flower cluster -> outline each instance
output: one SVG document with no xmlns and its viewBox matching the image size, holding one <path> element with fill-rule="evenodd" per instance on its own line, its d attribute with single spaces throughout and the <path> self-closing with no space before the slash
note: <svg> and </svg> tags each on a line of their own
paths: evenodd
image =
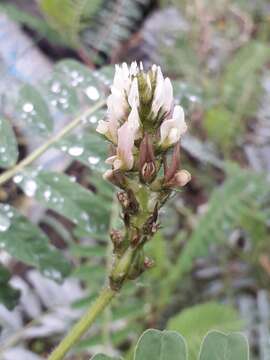
<svg viewBox="0 0 270 360">
<path fill-rule="evenodd" d="M 106 138 L 116 146 L 116 153 L 107 159 L 107 163 L 112 165 L 113 169 L 132 170 L 137 165 L 135 159 L 138 152 L 136 149 L 147 133 L 151 134 L 151 140 L 156 152 L 161 152 L 171 147 L 177 143 L 182 135 L 186 132 L 187 128 L 182 107 L 174 104 L 172 83 L 168 78 L 164 78 L 159 66 L 154 65 L 146 74 L 143 70 L 142 63 L 139 68 L 136 62 L 133 62 L 129 69 L 126 63 L 121 66 L 116 65 L 116 69 L 113 84 L 111 88 L 111 94 L 107 99 L 108 112 L 107 121 L 101 120 L 98 125 L 97 131 L 106 136 Z"/>
<path fill-rule="evenodd" d="M 172 83 L 169 79 L 164 77 L 159 66 L 153 65 L 149 71 L 144 71 L 143 66 L 133 62 L 129 68 L 125 62 L 122 66 L 116 65 L 114 80 L 107 102 L 108 111 L 106 120 L 100 120 L 96 131 L 105 136 L 111 144 L 111 156 L 105 161 L 112 166 L 103 176 L 121 189 L 117 196 L 122 207 L 125 226 L 125 231 L 113 230 L 111 234 L 116 259 L 111 276 L 111 285 L 115 288 L 119 287 L 127 276 L 131 279 L 136 277 L 146 268 L 150 266 L 151 260 L 143 256 L 143 245 L 151 238 L 158 228 L 158 212 L 174 189 L 186 185 L 191 177 L 188 171 L 179 169 L 180 165 L 180 138 L 186 132 L 187 128 L 182 107 L 174 103 Z"/>
</svg>

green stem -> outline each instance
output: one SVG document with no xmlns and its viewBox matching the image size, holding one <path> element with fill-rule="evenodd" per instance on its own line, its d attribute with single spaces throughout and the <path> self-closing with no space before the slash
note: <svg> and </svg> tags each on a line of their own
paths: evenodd
<svg viewBox="0 0 270 360">
<path fill-rule="evenodd" d="M 0 177 L 0 185 L 4 183 L 10 179 L 16 174 L 22 170 L 43 154 L 47 149 L 56 143 L 76 127 L 77 127 L 83 118 L 90 115 L 100 108 L 106 103 L 102 100 L 94 105 L 94 106 L 88 109 L 82 113 L 72 121 L 69 123 L 56 134 L 47 141 L 35 150 L 28 156 L 12 168 L 4 172 Z"/>
<path fill-rule="evenodd" d="M 71 348 L 89 328 L 93 323 L 101 312 L 105 309 L 112 299 L 117 293 L 109 287 L 105 287 L 102 291 L 99 296 L 96 300 L 94 304 L 90 306 L 90 307 L 86 313 L 71 330 L 67 335 L 56 348 L 49 357 L 48 360 L 62 360 L 66 354 Z"/>
</svg>

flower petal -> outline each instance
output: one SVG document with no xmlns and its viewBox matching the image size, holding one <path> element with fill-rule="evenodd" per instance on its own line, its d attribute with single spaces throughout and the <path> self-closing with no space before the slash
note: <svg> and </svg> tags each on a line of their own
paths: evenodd
<svg viewBox="0 0 270 360">
<path fill-rule="evenodd" d="M 135 102 L 136 106 L 139 106 L 139 95 L 138 86 L 138 82 L 137 78 L 134 78 L 131 85 L 128 97 L 128 101 L 131 107 Z"/>
<path fill-rule="evenodd" d="M 156 115 L 164 103 L 164 78 L 161 70 L 159 66 L 157 67 L 156 68 L 156 83 L 153 100 L 152 105 L 152 110 L 155 115 Z"/>
<path fill-rule="evenodd" d="M 107 121 L 101 120 L 98 123 L 98 125 L 96 129 L 97 132 L 101 134 L 106 136 L 107 133 L 108 135 L 109 129 L 109 123 Z"/>
<path fill-rule="evenodd" d="M 119 128 L 118 133 L 118 138 L 117 157 L 121 160 L 121 164 L 117 163 L 117 166 L 119 166 L 127 170 L 130 170 L 133 166 L 134 160 L 133 153 L 133 149 L 135 137 L 136 129 L 133 124 L 127 121 Z"/>
<path fill-rule="evenodd" d="M 168 112 L 171 110 L 173 103 L 173 88 L 170 80 L 168 79 L 170 78 L 166 78 L 164 81 L 164 94 L 163 101 L 164 101 L 162 106 L 165 111 Z"/>
<path fill-rule="evenodd" d="M 133 103 L 133 105 L 131 109 L 130 114 L 129 114 L 127 122 L 131 125 L 130 126 L 134 128 L 134 132 L 137 136 L 138 135 L 138 131 L 140 127 L 140 120 L 138 111 L 137 107 L 135 103 Z"/>
<path fill-rule="evenodd" d="M 136 61 L 135 61 L 131 63 L 129 72 L 131 76 L 136 76 L 138 72 L 138 66 Z"/>
<path fill-rule="evenodd" d="M 173 117 L 170 119 L 166 120 L 161 124 L 160 131 L 160 145 L 165 148 L 166 148 L 176 143 L 180 138 L 182 134 L 186 132 L 187 128 L 187 126 L 184 117 L 184 112 L 182 107 L 178 105 L 176 105 L 173 112 Z"/>
</svg>

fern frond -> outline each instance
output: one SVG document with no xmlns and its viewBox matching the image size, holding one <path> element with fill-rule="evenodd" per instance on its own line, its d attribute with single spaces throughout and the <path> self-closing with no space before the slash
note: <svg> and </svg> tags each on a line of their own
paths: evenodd
<svg viewBox="0 0 270 360">
<path fill-rule="evenodd" d="M 260 90 L 260 86 L 258 80 L 258 71 L 261 70 L 266 62 L 270 57 L 270 51 L 268 45 L 258 41 L 253 41 L 241 48 L 236 54 L 225 70 L 222 83 L 221 84 L 222 88 L 221 93 L 222 99 L 228 109 L 237 113 L 239 116 L 248 114 L 254 110 L 258 103 L 258 94 Z"/>
<path fill-rule="evenodd" d="M 56 30 L 54 30 L 43 18 L 34 17 L 25 11 L 12 4 L 0 4 L 0 11 L 5 13 L 10 18 L 15 21 L 32 29 L 49 40 L 50 41 L 60 45 L 64 45 L 63 39 L 59 35 Z"/>
<path fill-rule="evenodd" d="M 194 259 L 201 256 L 205 256 L 212 244 L 224 243 L 232 231 L 236 228 L 240 227 L 244 229 L 248 232 L 255 242 L 260 241 L 261 231 L 255 231 L 259 224 L 266 228 L 266 217 L 263 212 L 262 207 L 267 198 L 269 198 L 270 185 L 263 175 L 257 174 L 247 170 L 241 170 L 238 168 L 224 183 L 221 187 L 213 192 L 210 198 L 207 212 L 200 220 L 196 228 L 183 251 L 179 259 L 180 273 L 184 273 L 190 270 Z"/>
<path fill-rule="evenodd" d="M 113 57 L 116 51 L 123 42 L 128 39 L 133 32 L 136 32 L 138 25 L 142 18 L 146 7 L 150 4 L 150 0 L 124 0 L 108 1 L 108 0 L 104 2 L 102 9 L 98 13 L 94 21 L 94 25 L 83 34 L 83 40 L 94 62 L 101 62 L 101 55 L 109 57 Z"/>
<path fill-rule="evenodd" d="M 101 0 L 42 0 L 40 3 L 40 7 L 43 13 L 52 27 L 56 29 L 61 35 L 65 40 L 73 46 L 78 46 L 79 40 L 79 34 L 83 29 L 86 26 L 85 19 L 90 19 L 96 12 L 100 6 Z"/>
</svg>

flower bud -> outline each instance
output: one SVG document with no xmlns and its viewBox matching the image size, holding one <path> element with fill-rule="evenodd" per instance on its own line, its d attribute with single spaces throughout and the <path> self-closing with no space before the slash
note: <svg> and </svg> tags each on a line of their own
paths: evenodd
<svg viewBox="0 0 270 360">
<path fill-rule="evenodd" d="M 156 167 L 155 162 L 154 151 L 152 143 L 150 138 L 148 134 L 146 133 L 140 145 L 139 154 L 139 162 L 140 176 L 142 181 L 146 183 L 150 183 L 154 178 L 156 174 Z"/>
<path fill-rule="evenodd" d="M 166 149 L 178 142 L 181 136 L 181 135 L 185 133 L 187 129 L 187 126 L 184 117 L 184 112 L 181 106 L 177 105 L 174 108 L 173 115 L 171 119 L 166 120 L 161 124 L 160 131 L 160 146 L 164 149 Z"/>
<path fill-rule="evenodd" d="M 164 79 L 163 75 L 161 71 L 160 67 L 153 66 L 152 68 L 155 73 L 155 90 L 153 98 L 152 107 L 152 111 L 154 115 L 157 115 L 160 110 L 163 113 L 169 113 L 171 109 L 173 102 L 173 90 L 172 85 L 168 77 L 164 81 Z"/>
<path fill-rule="evenodd" d="M 129 199 L 128 194 L 124 191 L 122 191 L 117 193 L 117 197 L 119 202 L 122 206 L 123 208 L 127 209 L 129 205 Z"/>
<path fill-rule="evenodd" d="M 122 172 L 119 170 L 107 170 L 103 175 L 103 179 L 110 182 L 116 186 L 120 188 L 125 188 L 126 186 L 126 179 Z"/>
<path fill-rule="evenodd" d="M 191 175 L 188 171 L 183 169 L 183 170 L 178 171 L 170 181 L 165 184 L 166 186 L 171 187 L 182 187 L 186 185 L 191 179 Z"/>
<path fill-rule="evenodd" d="M 115 251 L 116 250 L 121 246 L 123 241 L 123 237 L 122 233 L 118 230 L 112 229 L 110 233 L 110 237 L 112 242 L 114 246 Z"/>
<path fill-rule="evenodd" d="M 165 183 L 169 182 L 174 176 L 178 170 L 180 165 L 180 144 L 179 142 L 175 144 L 173 151 L 172 159 L 170 165 L 168 166 L 166 157 L 165 156 L 163 160 L 164 168 L 164 177 Z"/>
<path fill-rule="evenodd" d="M 155 265 L 155 264 L 154 260 L 148 257 L 145 257 L 144 260 L 144 265 L 145 269 L 150 269 L 154 267 Z"/>
</svg>

